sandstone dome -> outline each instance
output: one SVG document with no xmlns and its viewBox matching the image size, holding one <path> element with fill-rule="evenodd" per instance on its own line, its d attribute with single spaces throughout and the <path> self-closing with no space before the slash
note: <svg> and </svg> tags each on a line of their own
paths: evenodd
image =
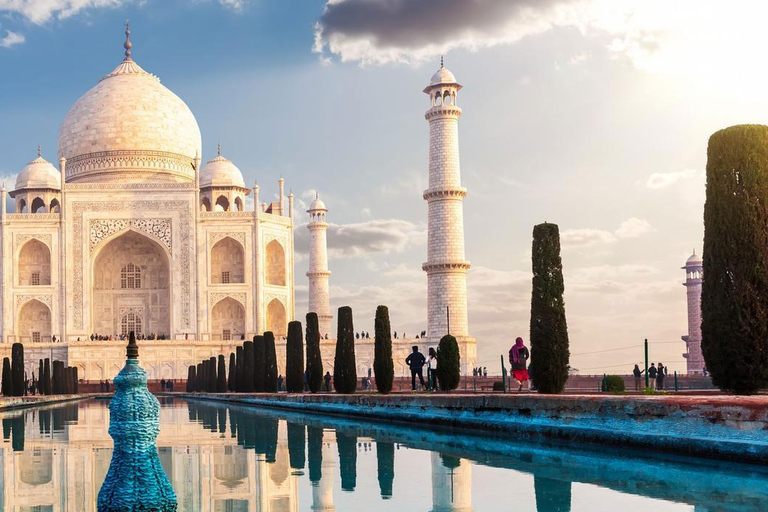
<svg viewBox="0 0 768 512">
<path fill-rule="evenodd" d="M 52 164 L 44 159 L 43 159 L 39 153 L 37 158 L 29 163 L 21 170 L 17 176 L 15 187 L 16 190 L 27 189 L 44 189 L 61 190 L 61 174 Z"/>
<path fill-rule="evenodd" d="M 233 162 L 222 156 L 219 149 L 217 157 L 207 163 L 202 169 L 200 175 L 200 187 L 236 187 L 245 188 L 243 176 L 239 168 L 235 166 Z"/>
<path fill-rule="evenodd" d="M 201 152 L 201 133 L 194 115 L 181 99 L 161 84 L 159 78 L 146 72 L 128 56 L 116 69 L 104 77 L 75 103 L 66 115 L 59 132 L 58 143 L 58 156 L 66 158 L 65 180 L 69 182 L 134 181 L 181 181 L 194 180 L 193 160 Z"/>
</svg>

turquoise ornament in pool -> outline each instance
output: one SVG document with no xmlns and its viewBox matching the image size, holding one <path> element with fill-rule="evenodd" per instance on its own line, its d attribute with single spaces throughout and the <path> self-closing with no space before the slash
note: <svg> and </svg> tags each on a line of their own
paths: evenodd
<svg viewBox="0 0 768 512">
<path fill-rule="evenodd" d="M 99 492 L 97 508 L 99 512 L 113 512 L 144 511 L 168 512 L 177 510 L 177 502 L 175 493 L 161 465 L 155 443 L 159 430 L 159 401 L 147 390 L 147 375 L 138 362 L 138 348 L 132 331 L 127 350 L 127 359 L 124 367 L 114 379 L 115 393 L 109 405 L 110 415 L 109 433 L 114 442 L 114 451 L 106 478 Z"/>
</svg>

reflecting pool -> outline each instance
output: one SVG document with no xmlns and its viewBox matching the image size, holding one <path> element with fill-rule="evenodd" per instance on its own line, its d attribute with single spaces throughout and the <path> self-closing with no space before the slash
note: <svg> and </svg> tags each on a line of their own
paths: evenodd
<svg viewBox="0 0 768 512">
<path fill-rule="evenodd" d="M 517 512 L 616 511 L 651 511 L 742 512 L 768 510 L 768 468 L 682 458 L 653 453 L 566 446 L 429 429 L 415 418 L 413 428 L 309 415 L 303 415 L 161 397 L 160 435 L 157 440 L 160 461 L 177 494 L 179 511 L 251 512 L 330 511 L 464 512 L 509 510 Z M 16 411 L 2 415 L 3 443 L 0 452 L 0 510 L 25 512 L 60 511 L 95 511 L 98 492 L 107 472 L 112 454 L 112 441 L 108 434 L 109 416 L 107 400 L 89 400 L 69 404 Z"/>
</svg>

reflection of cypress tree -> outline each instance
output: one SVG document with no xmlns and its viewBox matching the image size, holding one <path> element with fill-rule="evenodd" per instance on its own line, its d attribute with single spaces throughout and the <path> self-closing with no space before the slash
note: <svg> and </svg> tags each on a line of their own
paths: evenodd
<svg viewBox="0 0 768 512">
<path fill-rule="evenodd" d="M 276 455 L 278 440 L 279 423 L 277 418 L 266 418 L 264 422 L 264 427 L 263 434 L 266 440 L 265 443 L 265 460 L 269 463 L 274 463 L 276 460 Z"/>
<path fill-rule="evenodd" d="M 218 425 L 218 430 L 220 434 L 224 434 L 226 431 L 226 409 L 223 407 L 217 407 Z M 219 356 L 222 357 L 224 356 Z"/>
<path fill-rule="evenodd" d="M 19 415 L 12 419 L 11 433 L 12 441 L 12 447 L 13 451 L 24 451 L 25 431 L 25 426 L 24 415 Z"/>
<path fill-rule="evenodd" d="M 13 384 L 11 368 L 10 359 L 7 357 L 3 358 L 2 376 L 2 380 L 0 388 L 3 396 L 13 396 Z"/>
<path fill-rule="evenodd" d="M 228 376 L 227 381 L 227 389 L 230 393 L 236 391 L 236 375 L 235 371 L 236 367 L 236 357 L 234 353 L 230 353 L 229 362 Z"/>
<path fill-rule="evenodd" d="M 219 355 L 218 358 L 217 381 L 216 391 L 219 393 L 226 393 L 227 389 L 227 382 L 226 367 L 224 355 Z"/>
<path fill-rule="evenodd" d="M 274 333 L 267 331 L 264 335 L 264 349 L 265 359 L 264 382 L 264 391 L 267 392 L 274 393 L 278 391 L 277 381 L 278 373 Z"/>
<path fill-rule="evenodd" d="M 254 343 L 251 341 L 245 341 L 243 345 L 243 392 L 254 392 Z"/>
<path fill-rule="evenodd" d="M 287 435 L 290 465 L 291 469 L 304 469 L 305 463 L 305 428 L 303 424 L 291 423 L 290 421 L 287 425 Z"/>
<path fill-rule="evenodd" d="M 2 418 L 3 438 L 5 441 L 9 440 L 11 436 L 12 424 L 12 420 L 13 419 L 5 417 L 7 418 Z"/>
<path fill-rule="evenodd" d="M 51 414 L 50 410 L 46 409 L 40 409 L 38 416 L 39 428 L 41 434 L 50 434 L 51 430 Z"/>
<path fill-rule="evenodd" d="M 534 483 L 537 511 L 540 512 L 570 512 L 571 508 L 571 482 L 536 476 L 534 474 Z"/>
<path fill-rule="evenodd" d="M 337 445 L 338 449 L 342 491 L 354 491 L 356 486 L 357 444 L 357 437 L 348 435 L 342 434 L 337 429 Z"/>
<path fill-rule="evenodd" d="M 196 404 L 192 402 L 187 402 L 188 410 L 189 421 L 192 423 L 196 422 L 198 418 L 197 411 L 197 404 Z"/>
<path fill-rule="evenodd" d="M 308 448 L 308 456 L 309 478 L 311 482 L 315 484 L 319 482 L 322 476 L 322 455 L 323 431 L 322 427 L 307 426 Z"/>
<path fill-rule="evenodd" d="M 257 392 L 264 392 L 264 379 L 266 363 L 265 356 L 265 351 L 264 336 L 258 335 L 253 338 L 254 348 L 254 390 Z"/>
<path fill-rule="evenodd" d="M 382 498 L 387 499 L 391 498 L 393 493 L 394 469 L 394 459 L 395 455 L 394 448 L 394 443 L 378 441 L 376 445 L 377 455 L 378 478 L 381 496 Z"/>
<path fill-rule="evenodd" d="M 442 464 L 445 468 L 452 470 L 458 468 L 460 465 L 460 459 L 457 457 L 446 455 L 441 453 L 440 456 Z"/>
<path fill-rule="evenodd" d="M 236 349 L 236 367 L 235 386 L 237 392 L 243 392 L 243 373 L 244 369 L 243 350 L 243 346 L 237 346 Z"/>
<path fill-rule="evenodd" d="M 196 366 L 192 365 L 188 367 L 188 374 L 186 388 L 186 392 L 195 392 L 195 388 Z"/>
</svg>

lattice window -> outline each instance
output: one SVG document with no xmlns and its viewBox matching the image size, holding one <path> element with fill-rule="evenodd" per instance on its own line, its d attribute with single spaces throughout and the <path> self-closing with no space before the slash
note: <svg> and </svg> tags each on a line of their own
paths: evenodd
<svg viewBox="0 0 768 512">
<path fill-rule="evenodd" d="M 32 332 L 31 334 L 32 342 L 39 343 L 41 340 L 41 333 L 39 332 Z"/>
<path fill-rule="evenodd" d="M 223 330 L 222 339 L 225 341 L 230 341 L 232 338 L 232 334 L 230 329 L 225 329 Z"/>
<path fill-rule="evenodd" d="M 231 282 L 230 277 L 230 271 L 222 271 L 221 278 L 221 283 L 224 284 L 228 284 Z"/>
<path fill-rule="evenodd" d="M 121 326 L 121 334 L 128 336 L 132 330 L 138 336 L 142 331 L 142 322 L 140 317 L 133 312 L 129 312 L 122 317 Z"/>
<path fill-rule="evenodd" d="M 35 286 L 41 285 L 40 284 L 40 273 L 38 272 L 33 272 L 31 275 L 30 281 L 30 285 Z"/>
<path fill-rule="evenodd" d="M 121 289 L 136 289 L 141 288 L 141 270 L 139 266 L 129 263 L 121 269 Z"/>
</svg>

